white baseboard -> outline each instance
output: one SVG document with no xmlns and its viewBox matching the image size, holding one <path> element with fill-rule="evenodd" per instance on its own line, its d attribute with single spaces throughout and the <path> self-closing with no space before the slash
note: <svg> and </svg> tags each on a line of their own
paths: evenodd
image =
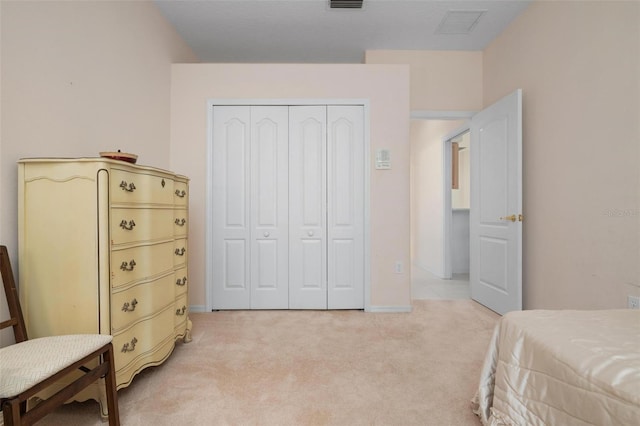
<svg viewBox="0 0 640 426">
<path fill-rule="evenodd" d="M 412 308 L 411 306 L 370 306 L 366 312 L 375 313 L 407 313 L 411 312 Z"/>
<path fill-rule="evenodd" d="M 365 310 L 366 312 L 375 313 L 406 313 L 411 312 L 412 308 L 411 306 L 372 306 Z M 207 312 L 205 305 L 189 305 L 190 312 L 195 313 L 202 313 Z"/>
</svg>

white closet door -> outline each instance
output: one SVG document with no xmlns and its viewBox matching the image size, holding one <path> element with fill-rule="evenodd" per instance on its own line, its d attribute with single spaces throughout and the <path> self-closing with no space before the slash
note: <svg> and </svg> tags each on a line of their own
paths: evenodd
<svg viewBox="0 0 640 426">
<path fill-rule="evenodd" d="M 249 180 L 248 176 L 250 153 L 250 107 L 216 106 L 213 110 L 213 197 L 215 204 L 212 220 L 213 244 L 213 309 L 250 309 L 250 228 Z"/>
<path fill-rule="evenodd" d="M 289 110 L 289 186 L 290 190 L 289 197 L 290 262 L 289 267 L 290 289 L 290 309 L 327 309 L 326 208 L 326 106 L 292 106 Z"/>
<path fill-rule="evenodd" d="M 217 106 L 213 108 L 213 199 L 212 231 L 213 309 L 362 309 L 364 305 L 364 128 L 363 106 L 322 106 Z"/>
<path fill-rule="evenodd" d="M 327 226 L 328 238 L 328 309 L 362 309 L 364 305 L 364 143 L 363 106 L 328 106 L 327 181 L 328 189 L 327 200 L 328 222 Z"/>
<path fill-rule="evenodd" d="M 252 106 L 251 111 L 251 167 L 250 171 L 251 195 L 251 309 L 288 309 L 288 303 L 288 162 L 288 106 Z"/>
</svg>

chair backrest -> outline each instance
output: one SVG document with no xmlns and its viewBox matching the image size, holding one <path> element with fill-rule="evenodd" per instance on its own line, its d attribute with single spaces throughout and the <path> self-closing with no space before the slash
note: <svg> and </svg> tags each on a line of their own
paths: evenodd
<svg viewBox="0 0 640 426">
<path fill-rule="evenodd" d="M 20 305 L 18 293 L 6 246 L 0 246 L 0 270 L 10 315 L 10 320 L 0 322 L 0 330 L 12 326 L 16 343 L 22 342 L 27 340 L 27 334 L 24 319 Z"/>
</svg>

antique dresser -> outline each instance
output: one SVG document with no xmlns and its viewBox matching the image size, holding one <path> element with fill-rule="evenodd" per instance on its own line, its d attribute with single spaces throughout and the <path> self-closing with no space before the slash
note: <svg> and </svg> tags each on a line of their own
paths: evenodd
<svg viewBox="0 0 640 426">
<path fill-rule="evenodd" d="M 159 365 L 169 357 L 177 339 L 190 340 L 191 323 L 188 317 L 188 178 L 157 168 L 135 165 L 122 161 L 102 158 L 58 159 L 48 158 L 21 159 L 18 163 L 19 287 L 21 300 L 30 338 L 63 334 L 99 333 L 113 335 L 118 389 L 129 386 L 135 375 L 147 367 Z M 96 385 L 78 399 L 98 399 L 105 414 L 106 404 Z"/>
</svg>

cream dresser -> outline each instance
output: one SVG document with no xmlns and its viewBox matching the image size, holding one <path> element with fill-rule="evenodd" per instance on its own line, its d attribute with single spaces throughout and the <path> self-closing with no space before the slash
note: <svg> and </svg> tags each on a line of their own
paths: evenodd
<svg viewBox="0 0 640 426">
<path fill-rule="evenodd" d="M 20 296 L 30 338 L 60 334 L 93 333 L 112 334 L 115 351 L 117 389 L 128 386 L 136 374 L 147 367 L 161 364 L 171 353 L 178 338 L 190 341 L 191 323 L 188 317 L 187 231 L 188 227 L 188 178 L 164 170 L 101 158 L 61 159 L 40 158 L 19 160 L 18 164 L 19 278 Z M 106 408 L 106 401 L 97 386 L 77 399 L 93 398 L 100 401 L 104 415 Z"/>
</svg>

